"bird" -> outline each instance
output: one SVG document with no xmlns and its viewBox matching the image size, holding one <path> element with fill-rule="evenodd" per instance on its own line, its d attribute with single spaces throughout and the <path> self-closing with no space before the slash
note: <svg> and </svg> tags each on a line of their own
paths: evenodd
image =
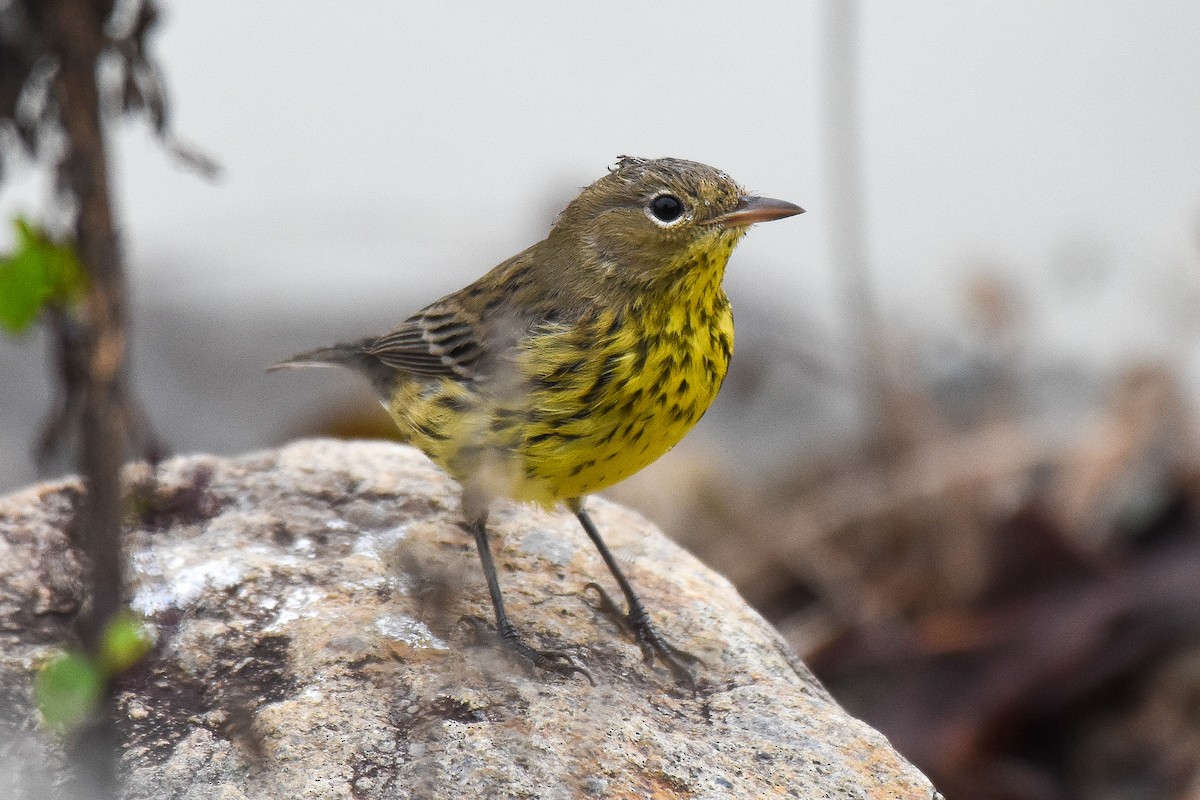
<svg viewBox="0 0 1200 800">
<path fill-rule="evenodd" d="M 692 667 L 703 662 L 662 635 L 586 511 L 585 498 L 638 472 L 676 445 L 708 409 L 722 384 L 733 352 L 733 316 L 722 282 L 731 252 L 753 224 L 790 217 L 805 211 L 794 203 L 751 194 L 721 170 L 688 159 L 621 157 L 604 175 L 583 190 L 558 216 L 545 239 L 504 261 L 471 284 L 428 305 L 385 334 L 303 353 L 271 367 L 336 366 L 349 368 L 367 377 L 405 442 L 414 445 L 460 484 L 464 527 L 473 535 L 489 592 L 499 639 L 514 653 L 539 668 L 564 675 L 579 674 L 594 682 L 591 673 L 566 651 L 534 647 L 517 631 L 506 610 L 489 539 L 488 510 L 498 497 L 571 510 L 598 551 L 625 598 L 623 611 L 597 583 L 602 609 L 615 615 L 635 640 L 647 665 L 660 661 L 679 681 L 692 683 Z"/>
</svg>

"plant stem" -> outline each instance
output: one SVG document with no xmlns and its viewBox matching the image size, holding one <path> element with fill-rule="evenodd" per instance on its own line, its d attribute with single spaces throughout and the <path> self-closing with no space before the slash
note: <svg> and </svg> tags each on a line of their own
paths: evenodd
<svg viewBox="0 0 1200 800">
<path fill-rule="evenodd" d="M 59 67 L 53 88 L 66 138 L 66 150 L 59 178 L 77 202 L 76 235 L 79 254 L 89 276 L 85 370 L 83 388 L 81 467 L 88 489 L 73 532 L 92 566 L 91 610 L 79 628 L 86 649 L 97 652 L 106 627 L 120 607 L 122 598 L 122 558 L 120 470 L 127 439 L 123 403 L 127 340 L 125 305 L 126 290 L 119 243 L 113 222 L 106 151 L 96 66 L 105 44 L 104 23 L 110 4 L 93 0 L 53 0 L 46 5 L 48 29 Z M 110 699 L 101 711 L 95 726 L 81 735 L 77 744 L 85 773 L 84 792 L 95 797 L 115 797 L 116 736 Z"/>
</svg>

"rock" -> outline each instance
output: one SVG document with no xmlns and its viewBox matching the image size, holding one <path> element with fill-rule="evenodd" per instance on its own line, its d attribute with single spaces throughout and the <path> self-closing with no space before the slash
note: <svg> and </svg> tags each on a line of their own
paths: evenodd
<svg viewBox="0 0 1200 800">
<path fill-rule="evenodd" d="M 129 539 L 131 606 L 156 624 L 159 642 L 147 662 L 122 679 L 117 702 L 128 798 L 606 798 L 935 798 L 931 784 L 872 729 L 847 715 L 732 587 L 631 512 L 597 498 L 589 502 L 594 519 L 666 634 L 705 660 L 697 693 L 678 686 L 665 671 L 643 665 L 638 647 L 596 608 L 589 580 L 617 589 L 573 517 L 499 502 L 490 518 L 502 583 L 513 621 L 534 643 L 574 649 L 599 682 L 534 672 L 485 641 L 464 616 L 492 617 L 472 539 L 459 527 L 457 486 L 416 451 L 399 445 L 319 440 L 233 459 L 195 456 L 130 468 L 132 529 Z M 70 616 L 81 603 L 81 568 L 63 532 L 82 491 L 75 481 L 26 488 L 0 500 L 0 797 L 6 780 L 20 788 L 61 777 L 63 757 L 53 738 L 38 731 L 29 689 L 32 673 L 68 635 Z"/>
</svg>

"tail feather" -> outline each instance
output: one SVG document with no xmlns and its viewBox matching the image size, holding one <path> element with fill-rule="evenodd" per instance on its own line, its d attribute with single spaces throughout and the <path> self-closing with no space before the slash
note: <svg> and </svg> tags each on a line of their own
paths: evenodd
<svg viewBox="0 0 1200 800">
<path fill-rule="evenodd" d="M 363 351 L 361 343 L 353 343 L 321 348 L 297 355 L 269 367 L 268 372 L 288 368 L 317 367 L 324 367 L 331 366 L 363 369 L 369 357 Z"/>
<path fill-rule="evenodd" d="M 318 349 L 297 355 L 268 368 L 268 372 L 286 369 L 312 367 L 341 367 L 348 368 L 366 376 L 381 397 L 387 397 L 394 383 L 402 377 L 400 372 L 382 363 L 375 357 L 364 351 L 364 346 L 372 340 L 368 339 L 360 342 L 336 345 Z"/>
</svg>

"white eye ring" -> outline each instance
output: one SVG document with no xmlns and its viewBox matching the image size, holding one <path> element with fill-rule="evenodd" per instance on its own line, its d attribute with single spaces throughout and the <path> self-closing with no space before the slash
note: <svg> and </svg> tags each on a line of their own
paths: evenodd
<svg viewBox="0 0 1200 800">
<path fill-rule="evenodd" d="M 676 196 L 670 193 L 665 192 L 656 196 L 647 203 L 645 210 L 648 217 L 656 224 L 663 228 L 671 227 L 677 224 L 688 216 L 684 203 Z"/>
</svg>

